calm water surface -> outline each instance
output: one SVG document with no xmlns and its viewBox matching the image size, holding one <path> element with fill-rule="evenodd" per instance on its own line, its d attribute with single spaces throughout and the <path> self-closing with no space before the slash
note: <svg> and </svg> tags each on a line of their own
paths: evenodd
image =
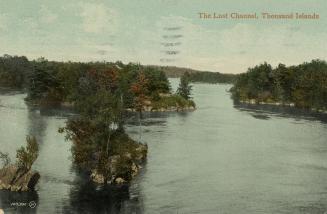
<svg viewBox="0 0 327 214">
<path fill-rule="evenodd" d="M 35 135 L 40 143 L 40 154 L 34 166 L 42 175 L 35 193 L 10 193 L 6 191 L 0 191 L 0 207 L 7 213 L 177 213 L 251 213 L 306 213 L 323 214 L 327 209 L 327 122 L 323 116 L 298 114 L 284 109 L 250 108 L 234 105 L 228 94 L 229 85 L 195 84 L 193 94 L 198 109 L 194 112 L 182 113 L 148 113 L 142 123 L 140 136 L 135 117 L 131 117 L 126 127 L 129 134 L 134 138 L 147 143 L 149 147 L 148 159 L 140 174 L 134 181 L 128 191 L 104 190 L 89 183 L 73 169 L 71 162 L 70 142 L 66 142 L 63 135 L 57 132 L 58 128 L 63 126 L 70 113 L 63 111 L 43 111 L 28 108 L 24 102 L 25 93 L 0 93 L 0 150 L 9 153 L 14 161 L 15 150 L 25 143 L 25 137 L 29 134 Z M 33 210 L 27 206 L 11 206 L 12 202 L 29 202 L 34 201 L 38 204 Z M 177 79 L 172 79 L 173 87 L 177 85 Z"/>
</svg>

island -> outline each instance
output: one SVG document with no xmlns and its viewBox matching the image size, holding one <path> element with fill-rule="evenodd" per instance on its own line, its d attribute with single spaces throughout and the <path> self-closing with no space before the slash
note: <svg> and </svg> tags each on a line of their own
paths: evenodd
<svg viewBox="0 0 327 214">
<path fill-rule="evenodd" d="M 279 64 L 275 69 L 268 63 L 264 63 L 248 69 L 248 71 L 239 75 L 231 90 L 232 96 L 235 101 L 251 104 L 283 105 L 323 112 L 326 112 L 327 108 L 327 62 L 320 60 L 313 60 L 310 62 L 306 62 L 299 65 L 286 67 L 284 64 Z"/>
</svg>

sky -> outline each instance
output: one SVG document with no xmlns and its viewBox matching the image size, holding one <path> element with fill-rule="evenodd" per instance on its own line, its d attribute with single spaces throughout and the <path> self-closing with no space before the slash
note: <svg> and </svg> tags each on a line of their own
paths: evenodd
<svg viewBox="0 0 327 214">
<path fill-rule="evenodd" d="M 315 59 L 327 60 L 327 0 L 321 0 L 183 0 L 55 0 L 0 0 L 0 55 L 6 54 L 24 56 L 33 59 L 44 57 L 50 60 L 63 61 L 119 61 L 155 65 L 169 65 L 225 73 L 240 73 L 260 63 L 267 62 L 275 66 L 281 63 L 288 65 L 292 65 Z M 265 20 L 260 18 L 255 20 L 237 19 L 199 19 L 199 12 L 216 13 L 255 13 L 259 15 L 263 12 L 278 14 L 285 13 L 314 13 L 319 14 L 320 18 L 315 20 Z"/>
</svg>

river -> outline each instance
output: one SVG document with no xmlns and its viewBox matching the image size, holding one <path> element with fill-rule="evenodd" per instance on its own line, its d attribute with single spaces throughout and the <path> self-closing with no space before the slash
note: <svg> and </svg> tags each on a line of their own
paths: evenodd
<svg viewBox="0 0 327 214">
<path fill-rule="evenodd" d="M 70 142 L 65 141 L 64 135 L 58 133 L 58 128 L 63 127 L 67 118 L 72 114 L 65 111 L 44 111 L 28 108 L 23 101 L 26 94 L 17 92 L 1 92 L 0 97 L 0 150 L 9 153 L 13 161 L 15 157 L 15 150 L 25 144 L 25 137 L 29 134 L 35 135 L 40 143 L 40 153 L 34 167 L 42 175 L 35 192 L 30 193 L 13 193 L 6 191 L 0 191 L 0 207 L 7 213 L 146 213 L 150 214 L 163 213 L 216 213 L 236 214 L 247 213 L 307 213 L 322 214 L 327 211 L 327 125 L 325 116 L 296 113 L 288 111 L 258 107 L 254 108 L 234 105 L 227 91 L 231 85 L 194 84 L 193 95 L 198 108 L 195 112 L 175 113 L 147 113 L 140 129 L 136 125 L 135 118 L 131 117 L 126 126 L 126 130 L 132 137 L 148 144 L 149 150 L 147 161 L 140 173 L 132 183 L 128 191 L 102 190 L 87 182 L 72 167 Z M 36 201 L 36 207 L 31 209 L 28 205 L 30 201 Z M 176 88 L 177 80 L 172 78 L 172 88 Z M 15 202 L 23 202 L 19 207 Z"/>
</svg>

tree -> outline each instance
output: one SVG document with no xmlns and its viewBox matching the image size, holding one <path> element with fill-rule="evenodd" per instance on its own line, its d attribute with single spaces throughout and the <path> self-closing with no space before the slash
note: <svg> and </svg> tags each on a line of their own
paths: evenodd
<svg viewBox="0 0 327 214">
<path fill-rule="evenodd" d="M 195 82 L 212 83 L 212 84 L 219 83 L 233 83 L 236 79 L 237 75 L 233 74 L 227 74 L 216 72 L 212 72 L 203 71 L 199 72 L 195 72 L 189 73 L 189 81 L 191 82 Z"/>
<path fill-rule="evenodd" d="M 16 159 L 17 157 L 17 165 L 21 170 L 28 171 L 30 170 L 32 166 L 36 159 L 37 159 L 39 150 L 37 141 L 35 137 L 27 136 L 26 139 L 26 144 L 27 142 L 26 148 L 22 146 L 21 148 L 17 150 Z"/>
<path fill-rule="evenodd" d="M 27 78 L 31 71 L 31 67 L 30 63 L 26 57 L 24 56 L 19 57 L 17 56 L 4 55 L 3 57 L 0 57 L 0 86 L 19 88 L 25 87 L 28 82 L 27 83 Z"/>
<path fill-rule="evenodd" d="M 105 184 L 110 177 L 109 158 L 113 153 L 113 135 L 119 131 L 118 128 L 121 121 L 122 105 L 120 97 L 120 92 L 118 86 L 118 82 L 117 71 L 113 68 L 110 69 L 100 70 L 93 69 L 86 72 L 85 76 L 80 78 L 79 83 L 79 93 L 75 100 L 75 104 L 76 108 L 81 115 L 77 118 L 73 118 L 68 120 L 65 128 L 58 131 L 62 132 L 66 130 L 67 138 L 73 141 L 74 145 L 72 149 L 74 161 L 79 167 L 88 170 L 96 169 L 96 172 L 104 176 Z"/>
<path fill-rule="evenodd" d="M 325 61 L 317 60 L 313 60 L 308 63 L 303 63 L 299 65 L 287 67 L 281 63 L 273 70 L 270 65 L 266 63 L 250 68 L 247 73 L 240 74 L 231 90 L 233 98 L 241 100 L 255 99 L 257 101 L 271 102 L 294 103 L 296 107 L 312 109 L 313 108 L 322 110 L 327 109 L 327 89 L 326 85 L 327 79 L 327 64 Z"/>
<path fill-rule="evenodd" d="M 138 74 L 137 81 L 131 85 L 131 89 L 130 89 L 134 95 L 134 107 L 139 114 L 139 128 L 140 128 L 139 133 L 140 139 L 139 139 L 141 142 L 141 124 L 142 112 L 144 108 L 145 104 L 145 103 L 147 99 L 146 95 L 148 91 L 147 84 L 148 84 L 148 80 L 143 72 L 141 72 Z"/>
<path fill-rule="evenodd" d="M 0 159 L 2 162 L 2 166 L 5 167 L 9 165 L 11 161 L 8 153 L 4 153 L 0 151 Z"/>
<path fill-rule="evenodd" d="M 138 75 L 137 80 L 136 82 L 132 84 L 130 89 L 134 95 L 134 106 L 137 111 L 141 114 L 142 111 L 145 105 L 146 99 L 146 95 L 148 91 L 147 87 L 148 81 L 148 80 L 143 72 L 140 72 Z"/>
<path fill-rule="evenodd" d="M 60 103 L 62 100 L 62 89 L 61 84 L 57 76 L 57 67 L 48 61 L 43 59 L 39 59 L 38 61 L 34 62 L 34 72 L 29 76 L 30 83 L 28 89 L 28 100 L 34 100 L 43 102 L 44 104 L 53 103 Z"/>
<path fill-rule="evenodd" d="M 191 94 L 192 86 L 190 84 L 189 77 L 189 73 L 187 72 L 186 71 L 180 79 L 180 83 L 179 86 L 177 90 L 177 94 L 181 96 L 187 100 L 189 100 L 191 98 Z"/>
<path fill-rule="evenodd" d="M 147 95 L 154 97 L 159 96 L 160 93 L 169 93 L 170 91 L 170 84 L 164 72 L 150 67 L 149 69 L 149 67 L 147 68 L 142 69 L 142 72 L 145 76 L 148 81 L 147 83 L 147 87 L 148 91 L 147 90 Z"/>
</svg>

